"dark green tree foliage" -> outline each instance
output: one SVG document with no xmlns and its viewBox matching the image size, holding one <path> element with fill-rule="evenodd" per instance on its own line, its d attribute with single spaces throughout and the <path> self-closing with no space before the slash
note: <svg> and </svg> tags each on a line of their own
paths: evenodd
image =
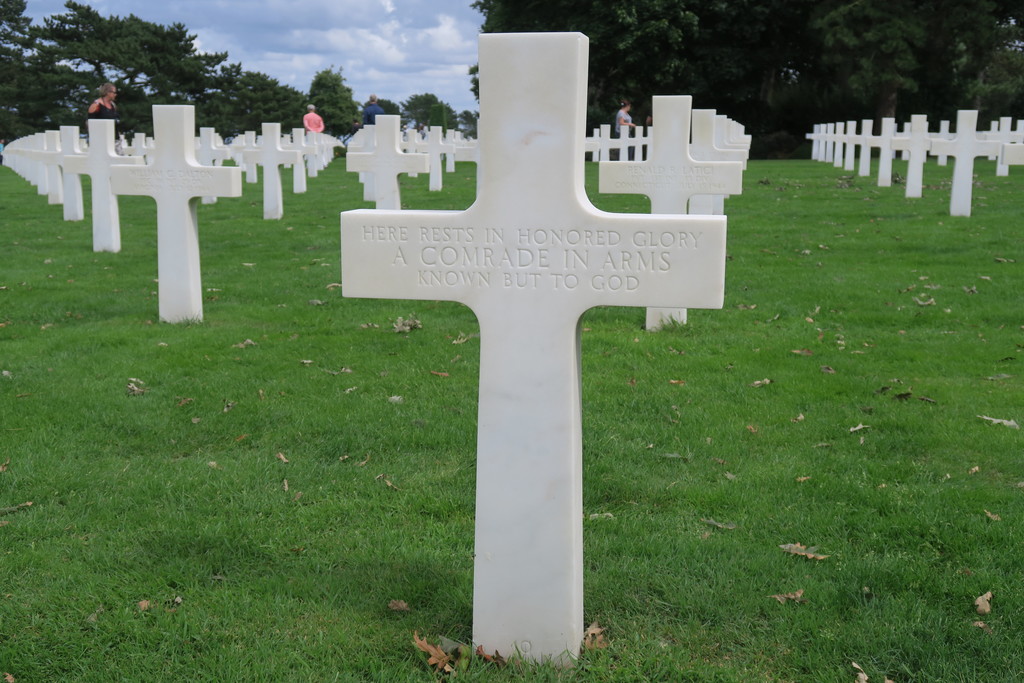
<svg viewBox="0 0 1024 683">
<path fill-rule="evenodd" d="M 627 3 L 597 3 L 587 0 L 478 0 L 472 4 L 484 14 L 483 32 L 518 32 L 577 31 L 586 34 L 590 39 L 589 84 L 589 102 L 593 108 L 590 125 L 612 122 L 620 99 L 625 98 L 634 101 L 634 120 L 649 114 L 649 98 L 655 94 L 678 94 L 692 89 L 695 72 L 688 59 L 687 46 L 697 37 L 698 17 L 683 0 L 649 0 Z"/>
<path fill-rule="evenodd" d="M 387 99 L 379 98 L 378 100 L 378 104 L 384 111 L 388 115 L 396 115 L 400 116 L 402 112 L 401 107 L 399 104 Z"/>
<path fill-rule="evenodd" d="M 309 98 L 325 121 L 325 132 L 337 136 L 349 131 L 353 120 L 361 120 L 361 107 L 355 102 L 351 88 L 345 85 L 340 66 L 336 71 L 332 69 L 324 69 L 315 75 L 310 86 Z"/>
<path fill-rule="evenodd" d="M 26 4 L 25 0 L 0 0 L 0 138 L 9 140 L 38 130 L 21 121 L 18 113 L 22 105 L 22 89 L 29 78 L 25 63 L 25 51 L 29 43 L 28 33 L 30 22 L 24 15 Z"/>
<path fill-rule="evenodd" d="M 145 21 L 133 15 L 104 17 L 89 6 L 68 0 L 64 14 L 47 17 L 42 27 L 32 27 L 35 50 L 29 61 L 32 71 L 39 75 L 39 87 L 61 94 L 51 110 L 43 114 L 46 128 L 64 124 L 82 124 L 86 109 L 99 85 L 109 81 L 118 85 L 122 130 L 150 130 L 151 104 L 176 104 L 197 102 L 208 90 L 217 68 L 226 58 L 226 53 L 201 54 L 194 46 L 195 36 L 188 33 L 184 25 L 176 24 L 167 27 Z"/>
<path fill-rule="evenodd" d="M 279 122 L 284 132 L 294 128 L 302 127 L 302 118 L 306 111 L 307 98 L 304 93 L 279 83 L 276 79 L 259 72 L 244 71 L 232 64 L 230 72 L 238 75 L 225 77 L 222 83 L 224 90 L 213 101 L 216 118 L 199 125 L 210 125 L 225 137 L 234 136 L 248 130 L 260 132 L 263 122 Z"/>
<path fill-rule="evenodd" d="M 442 101 L 435 95 L 430 93 L 412 95 L 401 104 L 401 114 L 407 121 L 431 125 L 435 119 L 442 122 L 456 120 L 457 115 L 450 105 Z M 435 107 L 440 107 L 440 112 L 432 116 Z M 444 125 L 439 123 L 435 125 Z"/>
<path fill-rule="evenodd" d="M 477 138 L 477 128 L 479 116 L 478 112 L 470 110 L 464 110 L 458 114 L 458 128 L 468 137 L 473 138 Z"/>
<path fill-rule="evenodd" d="M 798 145 L 813 123 L 884 115 L 908 118 L 913 112 L 948 118 L 959 108 L 979 108 L 984 117 L 1023 116 L 1024 85 L 1020 73 L 1024 3 L 1019 0 L 797 0 L 664 0 L 608 5 L 582 0 L 476 0 L 473 5 L 485 15 L 484 32 L 551 31 L 581 31 L 590 37 L 588 126 L 611 122 L 620 97 L 632 100 L 634 121 L 643 121 L 650 112 L 650 97 L 661 94 L 691 94 L 697 107 L 713 108 L 744 123 L 758 145 L 767 142 L 784 152 Z"/>
</svg>

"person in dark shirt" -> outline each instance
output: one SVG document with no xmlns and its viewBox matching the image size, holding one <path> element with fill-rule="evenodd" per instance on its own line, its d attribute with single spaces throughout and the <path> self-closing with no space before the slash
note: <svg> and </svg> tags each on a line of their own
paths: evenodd
<svg viewBox="0 0 1024 683">
<path fill-rule="evenodd" d="M 112 119 L 116 121 L 120 117 L 115 101 L 117 94 L 117 88 L 111 83 L 104 83 L 99 89 L 99 97 L 91 103 L 88 109 L 88 118 L 93 119 Z"/>
<path fill-rule="evenodd" d="M 113 84 L 108 82 L 100 86 L 99 91 L 99 97 L 91 103 L 87 110 L 89 119 L 102 119 L 113 120 L 115 125 L 115 135 L 117 132 L 117 124 L 119 117 L 119 113 L 115 101 L 117 94 L 117 88 Z M 118 155 L 122 154 L 122 145 L 119 136 L 115 136 L 115 150 Z"/>
<path fill-rule="evenodd" d="M 366 105 L 363 112 L 363 125 L 375 125 L 376 116 L 385 114 L 384 109 L 379 105 L 377 96 L 375 94 L 370 96 L 369 102 Z"/>
</svg>

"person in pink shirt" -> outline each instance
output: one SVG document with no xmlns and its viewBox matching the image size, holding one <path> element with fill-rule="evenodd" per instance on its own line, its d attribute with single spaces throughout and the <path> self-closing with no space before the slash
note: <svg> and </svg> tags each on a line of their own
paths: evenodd
<svg viewBox="0 0 1024 683">
<path fill-rule="evenodd" d="M 311 104 L 307 108 L 308 112 L 303 116 L 303 124 L 306 132 L 321 133 L 324 131 L 324 123 L 322 117 L 317 114 L 315 105 Z"/>
</svg>

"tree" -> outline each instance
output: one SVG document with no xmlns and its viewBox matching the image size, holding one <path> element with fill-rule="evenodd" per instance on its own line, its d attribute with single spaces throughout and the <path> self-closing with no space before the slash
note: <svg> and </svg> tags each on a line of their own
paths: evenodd
<svg viewBox="0 0 1024 683">
<path fill-rule="evenodd" d="M 468 138 L 476 138 L 479 115 L 477 111 L 465 110 L 458 114 L 458 127 Z"/>
<path fill-rule="evenodd" d="M 446 121 L 453 121 L 457 120 L 457 114 L 451 106 L 441 100 L 435 95 L 430 93 L 412 95 L 402 103 L 402 115 L 407 121 L 431 125 L 442 125 Z M 433 113 L 435 107 L 439 107 L 439 112 Z M 436 120 L 437 124 L 432 123 Z"/>
<path fill-rule="evenodd" d="M 386 115 L 401 115 L 401 109 L 400 105 L 390 100 L 382 98 L 378 98 L 378 104 L 384 111 Z"/>
<path fill-rule="evenodd" d="M 0 139 L 12 139 L 32 132 L 35 128 L 21 118 L 20 112 L 23 100 L 22 87 L 29 78 L 25 67 L 25 51 L 29 44 L 28 31 L 31 22 L 24 14 L 26 7 L 26 0 L 0 0 Z"/>
<path fill-rule="evenodd" d="M 306 110 L 304 93 L 279 83 L 276 79 L 259 72 L 242 71 L 240 65 L 234 64 L 224 70 L 221 80 L 222 89 L 211 100 L 206 113 L 197 109 L 197 119 L 200 125 L 215 127 L 220 134 L 226 137 L 235 136 L 247 130 L 260 131 L 264 122 L 279 122 L 284 130 L 302 126 L 302 117 Z"/>
<path fill-rule="evenodd" d="M 361 111 L 359 105 L 354 101 L 352 89 L 345 84 L 340 66 L 336 71 L 332 68 L 319 71 L 314 77 L 310 86 L 309 97 L 311 103 L 315 105 L 325 122 L 325 132 L 334 136 L 349 132 L 352 121 L 361 120 Z"/>
<path fill-rule="evenodd" d="M 226 53 L 200 53 L 194 45 L 195 37 L 180 23 L 167 27 L 142 20 L 133 15 L 104 17 L 89 6 L 68 0 L 66 13 L 45 18 L 43 27 L 32 27 L 30 33 L 35 42 L 29 65 L 36 77 L 33 99 L 40 110 L 38 124 L 49 128 L 64 124 L 82 124 L 87 106 L 96 88 L 104 82 L 112 82 L 118 85 L 122 130 L 150 130 L 150 105 L 194 102 L 206 93 L 219 65 L 226 59 Z"/>
</svg>

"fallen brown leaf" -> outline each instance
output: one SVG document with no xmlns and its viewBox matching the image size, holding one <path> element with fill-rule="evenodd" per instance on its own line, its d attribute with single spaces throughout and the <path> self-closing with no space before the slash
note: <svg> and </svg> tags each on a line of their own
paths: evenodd
<svg viewBox="0 0 1024 683">
<path fill-rule="evenodd" d="M 283 463 L 289 463 L 289 461 L 286 457 L 282 452 L 278 452 L 275 457 Z"/>
<path fill-rule="evenodd" d="M 489 663 L 494 663 L 502 666 L 506 663 L 504 658 L 496 651 L 493 655 L 491 655 L 485 652 L 482 645 L 478 646 L 474 654 Z"/>
<path fill-rule="evenodd" d="M 983 616 L 989 614 L 991 611 L 991 601 L 993 597 L 993 593 L 989 591 L 975 599 L 974 603 L 978 614 Z"/>
<path fill-rule="evenodd" d="M 388 608 L 393 611 L 399 611 L 406 612 L 411 610 L 408 605 L 405 601 L 399 600 L 391 600 L 388 605 Z"/>
<path fill-rule="evenodd" d="M 585 649 L 602 649 L 608 647 L 608 643 L 604 636 L 605 629 L 598 626 L 597 622 L 593 622 L 586 630 L 584 634 L 583 642 Z"/>
<path fill-rule="evenodd" d="M 971 624 L 974 626 L 982 629 L 986 633 L 990 634 L 994 631 L 984 622 L 980 621 L 976 621 Z"/>
<path fill-rule="evenodd" d="M 805 557 L 809 559 L 820 560 L 827 559 L 829 555 L 816 554 L 817 547 L 807 547 L 799 543 L 790 543 L 788 544 L 783 544 L 779 546 L 781 549 L 788 553 Z"/>
<path fill-rule="evenodd" d="M 797 423 L 801 422 L 805 420 L 805 417 L 802 413 L 797 415 L 796 417 L 791 419 L 791 422 Z"/>
<path fill-rule="evenodd" d="M 801 483 L 811 479 L 811 476 L 802 476 L 796 478 L 796 481 Z"/>
<path fill-rule="evenodd" d="M 289 484 L 287 479 L 284 479 L 282 488 L 286 493 L 289 489 Z"/>
<path fill-rule="evenodd" d="M 849 429 L 850 432 L 853 433 L 861 430 L 871 428 L 869 427 L 871 426 L 860 423 L 858 425 Z"/>
<path fill-rule="evenodd" d="M 445 372 L 435 371 L 431 371 L 431 374 L 436 376 L 443 377 L 449 377 L 449 373 Z"/>
<path fill-rule="evenodd" d="M 968 470 L 968 474 L 971 475 L 975 474 L 980 471 L 980 467 L 976 466 L 975 466 Z"/>
<path fill-rule="evenodd" d="M 439 672 L 451 673 L 454 670 L 450 662 L 452 658 L 438 647 L 419 637 L 417 632 L 414 631 L 414 645 L 429 656 L 428 661 L 428 665 L 432 666 Z"/>
<path fill-rule="evenodd" d="M 825 365 L 820 367 L 821 372 L 825 374 L 835 374 L 836 371 L 833 368 L 829 366 Z"/>
<path fill-rule="evenodd" d="M 810 350 L 805 348 L 803 349 L 799 349 L 791 350 L 791 353 L 804 356 L 810 356 L 814 353 Z"/>
<path fill-rule="evenodd" d="M 986 509 L 984 511 L 987 517 L 994 521 L 1001 521 L 1001 517 L 997 514 L 993 513 Z"/>
<path fill-rule="evenodd" d="M 717 521 L 712 518 L 702 518 L 701 521 L 706 524 L 721 529 L 729 530 L 736 529 L 737 525 L 734 523 L 722 523 Z"/>
<path fill-rule="evenodd" d="M 763 379 L 755 381 L 749 384 L 749 386 L 757 388 L 771 384 L 772 380 L 768 378 Z"/>
<path fill-rule="evenodd" d="M 794 592 L 783 594 L 778 594 L 767 596 L 777 600 L 781 604 L 785 604 L 786 602 L 791 600 L 798 603 L 803 603 L 807 602 L 807 599 L 803 598 L 804 589 L 800 589 Z"/>
<path fill-rule="evenodd" d="M 15 683 L 16 679 L 12 674 L 8 673 L 3 673 L 5 683 Z"/>
<path fill-rule="evenodd" d="M 27 508 L 33 505 L 33 501 L 27 501 L 27 502 L 4 508 L 0 508 L 0 515 L 4 515 L 19 511 L 19 510 Z"/>
<path fill-rule="evenodd" d="M 992 422 L 993 424 L 997 424 L 1007 426 L 1016 429 L 1020 429 L 1019 424 L 1013 420 L 1009 420 L 994 418 L 982 415 L 978 415 L 977 417 Z"/>
<path fill-rule="evenodd" d="M 154 605 L 148 600 L 142 600 L 137 603 L 137 605 L 140 611 L 146 611 L 150 609 Z"/>
<path fill-rule="evenodd" d="M 0 464 L 0 472 L 4 472 L 7 470 L 10 463 L 10 458 L 7 458 L 5 462 L 1 463 Z"/>
<path fill-rule="evenodd" d="M 683 380 L 673 379 L 668 381 L 670 382 L 668 383 L 675 385 L 685 385 L 687 381 Z"/>
</svg>

